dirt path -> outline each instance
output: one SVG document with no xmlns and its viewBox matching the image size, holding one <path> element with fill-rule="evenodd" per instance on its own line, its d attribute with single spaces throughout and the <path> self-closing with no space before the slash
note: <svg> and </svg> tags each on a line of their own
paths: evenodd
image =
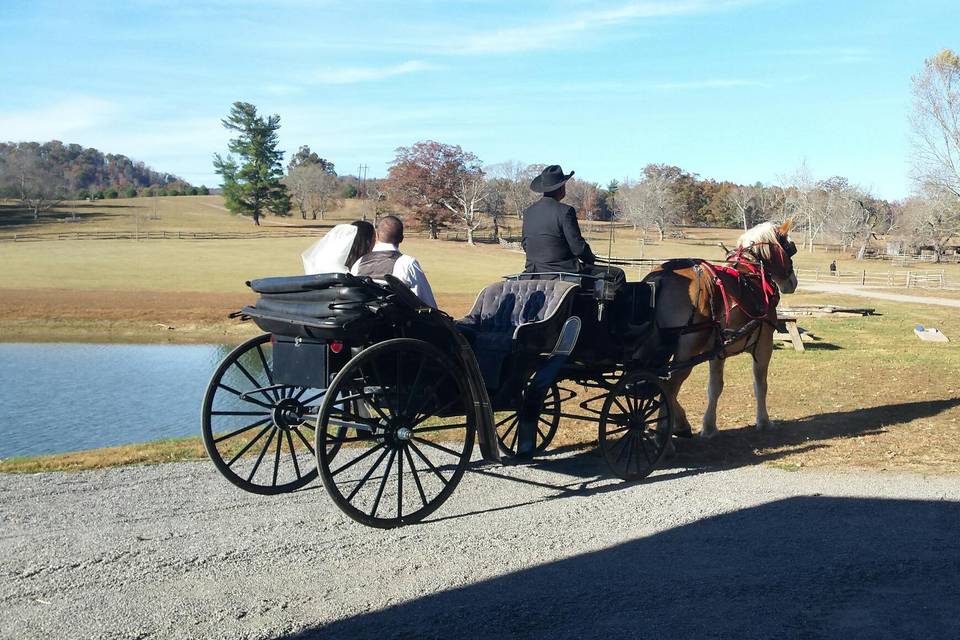
<svg viewBox="0 0 960 640">
<path fill-rule="evenodd" d="M 667 467 L 641 485 L 611 480 L 594 451 L 548 457 L 530 466 L 482 466 L 467 475 L 449 502 L 425 523 L 387 532 L 360 527 L 340 514 L 318 486 L 277 498 L 243 493 L 222 479 L 207 461 L 74 473 L 0 476 L 0 637 L 5 638 L 436 638 L 486 637 L 491 638 L 939 638 L 960 637 L 960 478 L 893 474 L 789 472 L 756 466 L 731 470 Z"/>
<path fill-rule="evenodd" d="M 857 296 L 875 299 L 916 304 L 925 304 L 952 307 L 960 307 L 960 299 L 954 299 L 942 297 L 926 297 L 897 294 L 874 290 L 853 285 L 824 283 L 800 284 L 800 291 L 812 291 Z"/>
</svg>

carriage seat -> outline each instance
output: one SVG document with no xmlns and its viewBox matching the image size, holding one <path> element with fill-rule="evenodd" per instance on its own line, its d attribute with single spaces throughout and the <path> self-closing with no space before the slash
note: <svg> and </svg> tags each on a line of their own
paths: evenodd
<svg viewBox="0 0 960 640">
<path fill-rule="evenodd" d="M 481 291 L 468 315 L 455 322 L 472 346 L 485 381 L 489 388 L 498 388 L 503 364 L 510 354 L 521 351 L 538 353 L 551 350 L 556 342 L 563 324 L 569 315 L 575 292 L 580 288 L 576 284 L 559 280 L 509 280 L 489 285 Z"/>
</svg>

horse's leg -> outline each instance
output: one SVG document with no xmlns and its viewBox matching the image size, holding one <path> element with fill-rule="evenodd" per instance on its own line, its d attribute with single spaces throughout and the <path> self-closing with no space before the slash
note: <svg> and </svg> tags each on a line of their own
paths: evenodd
<svg viewBox="0 0 960 640">
<path fill-rule="evenodd" d="M 683 436 L 689 435 L 692 431 L 691 426 L 683 408 L 679 403 L 678 396 L 681 387 L 690 373 L 690 369 L 676 370 L 671 374 L 669 380 L 664 383 L 672 414 L 673 434 Z"/>
<path fill-rule="evenodd" d="M 766 404 L 768 367 L 772 355 L 773 339 L 773 328 L 764 324 L 754 354 L 753 369 L 754 389 L 757 406 L 756 421 L 756 430 L 762 431 L 773 426 L 773 422 L 769 418 Z"/>
<path fill-rule="evenodd" d="M 707 393 L 707 406 L 703 416 L 702 427 L 700 434 L 701 438 L 711 438 L 717 434 L 716 415 L 717 411 L 718 401 L 723 389 L 724 383 L 724 366 L 725 360 L 721 358 L 717 358 L 709 361 L 709 379 Z"/>
</svg>

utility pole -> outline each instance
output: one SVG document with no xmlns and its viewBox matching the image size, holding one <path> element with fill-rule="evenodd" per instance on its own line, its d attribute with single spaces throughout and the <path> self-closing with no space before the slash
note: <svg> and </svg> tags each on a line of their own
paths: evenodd
<svg viewBox="0 0 960 640">
<path fill-rule="evenodd" d="M 365 199 L 366 194 L 366 190 L 365 188 L 367 165 L 362 164 L 358 166 L 357 178 L 358 182 L 358 194 L 361 201 Z M 362 201 L 361 204 L 361 209 L 363 217 L 363 221 L 367 219 L 367 211 Z"/>
</svg>

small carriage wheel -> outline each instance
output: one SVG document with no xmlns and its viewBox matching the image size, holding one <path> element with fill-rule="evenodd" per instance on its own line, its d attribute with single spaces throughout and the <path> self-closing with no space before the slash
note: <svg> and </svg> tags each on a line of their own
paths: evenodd
<svg viewBox="0 0 960 640">
<path fill-rule="evenodd" d="M 345 514 L 364 525 L 390 528 L 419 521 L 434 511 L 447 499 L 461 479 L 471 457 L 475 435 L 475 401 L 460 367 L 433 345 L 419 340 L 398 337 L 363 350 L 343 367 L 331 383 L 317 419 L 316 444 L 319 472 L 328 494 Z"/>
<path fill-rule="evenodd" d="M 324 394 L 323 390 L 274 383 L 271 335 L 266 333 L 243 343 L 228 354 L 216 370 L 207 388 L 202 408 L 201 424 L 204 447 L 220 473 L 238 487 L 248 492 L 271 495 L 293 491 L 313 481 L 317 475 L 314 448 L 314 419 Z"/>
<path fill-rule="evenodd" d="M 562 402 L 561 391 L 558 385 L 554 382 L 547 392 L 538 421 L 535 436 L 535 447 L 530 455 L 536 455 L 544 453 L 555 436 L 561 417 L 561 408 Z M 514 409 L 495 422 L 499 448 L 505 455 L 516 456 L 517 452 L 519 425 L 519 411 Z"/>
<path fill-rule="evenodd" d="M 599 446 L 606 462 L 615 475 L 625 480 L 637 480 L 649 475 L 662 458 L 669 444 L 672 427 L 670 405 L 663 387 L 656 378 L 642 372 L 626 373 L 608 394 L 603 406 L 599 427 Z"/>
</svg>

